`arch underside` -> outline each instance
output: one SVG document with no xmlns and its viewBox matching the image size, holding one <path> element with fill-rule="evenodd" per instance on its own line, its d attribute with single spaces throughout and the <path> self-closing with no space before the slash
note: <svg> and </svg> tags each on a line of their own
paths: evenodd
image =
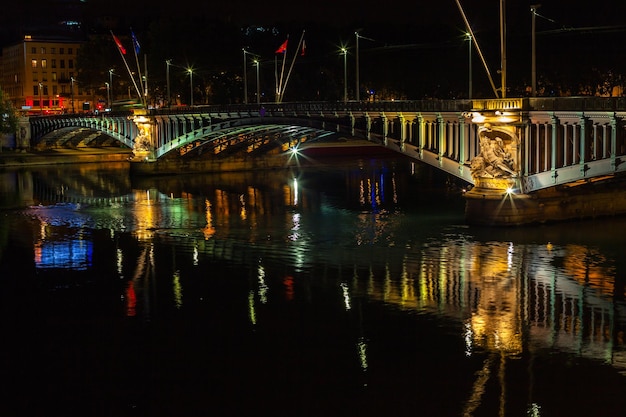
<svg viewBox="0 0 626 417">
<path fill-rule="evenodd" d="M 129 147 L 126 143 L 104 131 L 85 127 L 64 127 L 45 134 L 39 140 L 36 145 L 37 149 L 60 148 L 95 147 Z"/>
<path fill-rule="evenodd" d="M 283 151 L 297 146 L 302 143 L 330 139 L 337 136 L 338 132 L 333 132 L 312 127 L 306 127 L 294 125 L 276 124 L 266 124 L 262 125 L 242 125 L 204 133 L 200 136 L 192 134 L 190 139 L 182 143 L 177 148 L 172 148 L 166 145 L 156 150 L 157 158 L 167 158 L 174 157 L 191 158 L 203 155 L 212 155 L 223 157 L 239 154 L 245 154 L 252 155 L 266 153 L 279 148 Z"/>
</svg>

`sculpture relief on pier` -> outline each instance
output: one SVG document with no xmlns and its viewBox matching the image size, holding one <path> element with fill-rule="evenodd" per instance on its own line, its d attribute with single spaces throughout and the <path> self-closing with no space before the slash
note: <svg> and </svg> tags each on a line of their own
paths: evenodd
<svg viewBox="0 0 626 417">
<path fill-rule="evenodd" d="M 518 176 L 518 138 L 515 132 L 515 127 L 509 126 L 493 126 L 489 123 L 485 123 L 479 130 L 480 152 L 477 156 L 472 159 L 470 165 L 470 172 L 477 186 L 485 188 L 505 189 L 511 186 L 516 180 Z"/>
<path fill-rule="evenodd" d="M 151 144 L 152 132 L 152 123 L 150 119 L 144 115 L 139 114 L 134 117 L 133 120 L 137 126 L 139 132 L 134 141 L 133 152 L 134 158 L 144 160 L 148 158 L 153 149 Z"/>
</svg>

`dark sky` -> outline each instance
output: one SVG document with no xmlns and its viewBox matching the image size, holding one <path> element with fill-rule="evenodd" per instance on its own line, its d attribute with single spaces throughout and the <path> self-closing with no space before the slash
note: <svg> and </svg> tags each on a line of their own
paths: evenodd
<svg viewBox="0 0 626 417">
<path fill-rule="evenodd" d="M 166 2 L 151 0 L 20 0 L 3 3 L 3 12 L 0 16 L 0 26 L 31 25 L 40 19 L 49 20 L 59 19 L 88 8 L 94 13 L 111 14 L 140 19 L 161 14 L 183 15 L 204 14 L 247 24 L 272 24 L 278 22 L 322 22 L 341 27 L 365 26 L 370 27 L 409 24 L 418 28 L 463 27 L 463 21 L 456 0 L 400 0 L 372 2 L 365 0 L 321 0 L 305 1 L 283 0 L 223 0 L 219 1 L 175 0 Z M 598 0 L 594 2 L 570 0 L 546 0 L 542 2 L 527 0 L 459 0 L 472 26 L 478 31 L 485 27 L 498 27 L 500 5 L 505 1 L 508 27 L 511 31 L 529 30 L 530 20 L 530 4 L 542 3 L 539 12 L 542 17 L 537 19 L 538 30 L 562 27 L 592 27 L 614 25 L 621 25 L 626 13 L 626 2 L 622 0 Z"/>
</svg>

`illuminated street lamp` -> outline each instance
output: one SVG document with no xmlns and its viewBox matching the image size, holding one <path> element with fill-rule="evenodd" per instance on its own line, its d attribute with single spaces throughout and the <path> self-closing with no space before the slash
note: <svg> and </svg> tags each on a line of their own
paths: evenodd
<svg viewBox="0 0 626 417">
<path fill-rule="evenodd" d="M 170 68 L 172 60 L 167 58 L 166 63 L 166 71 L 167 91 L 167 103 L 168 109 L 170 106 L 171 97 L 170 92 Z"/>
<path fill-rule="evenodd" d="M 534 4 L 536 5 L 531 5 L 532 23 L 532 39 L 531 74 L 531 98 L 536 96 L 536 36 L 536 23 L 537 9 L 541 6 L 538 4 Z"/>
<path fill-rule="evenodd" d="M 112 78 L 114 70 L 115 69 L 109 69 L 109 87 L 112 91 Z M 108 105 L 111 107 L 112 102 Z"/>
<path fill-rule="evenodd" d="M 342 46 L 341 51 L 342 52 L 344 59 L 344 103 L 347 102 L 347 48 Z"/>
<path fill-rule="evenodd" d="M 105 82 L 106 87 L 107 91 L 107 108 L 110 109 L 111 109 L 110 92 L 110 84 L 109 82 Z"/>
<path fill-rule="evenodd" d="M 360 93 L 359 82 L 360 84 L 359 76 L 360 72 L 359 51 L 359 39 L 365 39 L 370 41 L 374 41 L 373 39 L 362 36 L 357 32 L 355 32 L 356 42 L 356 71 L 355 75 L 356 81 L 356 101 L 360 101 Z"/>
<path fill-rule="evenodd" d="M 71 83 L 70 84 L 70 91 L 71 99 L 72 113 L 75 113 L 74 102 L 74 81 L 75 81 L 73 76 L 71 76 L 70 79 Z"/>
<path fill-rule="evenodd" d="M 190 107 L 193 107 L 193 69 L 191 68 L 187 68 L 187 72 L 189 73 L 190 79 Z"/>
<path fill-rule="evenodd" d="M 248 93 L 247 70 L 247 60 L 246 56 L 250 54 L 253 58 L 253 64 L 256 65 L 258 64 L 258 55 L 252 53 L 247 51 L 244 47 L 243 50 L 243 61 L 244 69 L 243 67 L 244 75 L 244 103 L 248 105 Z M 257 74 L 258 72 L 258 67 L 257 69 Z M 258 80 L 257 83 L 258 85 Z"/>
<path fill-rule="evenodd" d="M 468 87 L 468 98 L 472 100 L 472 49 L 473 43 L 472 36 L 469 32 L 465 34 L 469 44 L 468 57 L 468 70 L 469 74 Z"/>
<path fill-rule="evenodd" d="M 259 74 L 259 70 L 260 62 L 258 58 L 254 58 L 254 63 L 256 67 L 256 86 L 257 104 L 261 103 L 260 102 L 260 91 Z"/>
<path fill-rule="evenodd" d="M 43 114 L 43 109 L 42 96 L 42 92 L 43 86 L 41 82 L 38 83 L 39 89 L 39 96 L 40 114 L 44 115 Z"/>
<path fill-rule="evenodd" d="M 248 96 L 247 75 L 247 61 L 246 56 L 247 52 L 244 47 L 242 50 L 243 52 L 243 67 L 244 97 L 244 104 L 248 104 Z"/>
</svg>

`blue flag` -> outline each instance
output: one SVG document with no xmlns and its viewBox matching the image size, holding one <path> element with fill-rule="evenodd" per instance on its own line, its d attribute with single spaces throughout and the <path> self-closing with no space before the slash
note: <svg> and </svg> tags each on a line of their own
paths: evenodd
<svg viewBox="0 0 626 417">
<path fill-rule="evenodd" d="M 135 51 L 136 54 L 139 54 L 140 48 L 140 44 L 131 28 L 131 35 L 133 44 Z"/>
</svg>

